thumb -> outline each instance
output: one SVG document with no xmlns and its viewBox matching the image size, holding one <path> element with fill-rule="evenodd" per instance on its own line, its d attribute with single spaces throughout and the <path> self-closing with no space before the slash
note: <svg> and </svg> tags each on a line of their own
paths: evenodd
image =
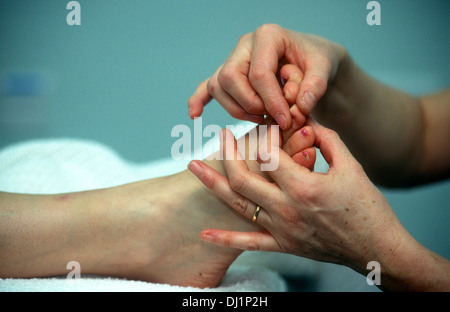
<svg viewBox="0 0 450 312">
<path fill-rule="evenodd" d="M 325 93 L 327 89 L 328 81 L 331 75 L 332 70 L 330 62 L 328 62 L 321 57 L 315 57 L 308 62 L 304 77 L 300 84 L 300 89 L 297 98 L 296 103 L 302 113 L 306 116 L 311 114 L 316 104 Z"/>
<path fill-rule="evenodd" d="M 311 117 L 308 117 L 306 124 L 312 127 L 315 135 L 315 141 L 314 145 L 319 149 L 325 160 L 329 164 L 330 168 L 341 168 L 349 163 L 349 159 L 354 159 L 350 152 L 344 143 L 336 132 L 321 125 Z"/>
</svg>

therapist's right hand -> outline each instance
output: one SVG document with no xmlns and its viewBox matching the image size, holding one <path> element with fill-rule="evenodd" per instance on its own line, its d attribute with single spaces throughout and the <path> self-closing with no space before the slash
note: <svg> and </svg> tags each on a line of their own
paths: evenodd
<svg viewBox="0 0 450 312">
<path fill-rule="evenodd" d="M 260 27 L 254 32 L 242 36 L 237 45 L 223 64 L 215 72 L 210 78 L 200 83 L 197 89 L 188 101 L 189 114 L 191 118 L 199 117 L 202 113 L 204 106 L 214 97 L 231 116 L 243 120 L 258 122 L 263 115 L 269 114 L 276 120 L 281 129 L 285 130 L 290 128 L 292 120 L 289 110 L 289 104 L 297 105 L 304 116 L 308 116 L 325 93 L 330 82 L 336 75 L 340 63 L 347 51 L 338 44 L 316 36 L 288 30 L 273 24 L 267 24 Z M 301 70 L 303 77 L 299 77 L 300 87 L 296 95 L 288 95 L 284 94 L 279 82 L 285 73 L 279 71 L 287 64 L 293 64 Z M 290 97 L 294 97 L 293 103 L 287 101 Z"/>
<path fill-rule="evenodd" d="M 224 159 L 226 177 L 215 171 L 205 164 L 198 162 L 203 169 L 202 175 L 195 173 L 202 182 L 246 218 L 251 220 L 257 205 L 262 207 L 256 222 L 267 230 L 260 232 L 239 232 L 222 229 L 205 229 L 201 234 L 202 240 L 223 246 L 247 250 L 255 250 L 287 253 L 316 260 L 342 264 L 352 268 L 361 273 L 367 274 L 366 267 L 370 261 L 377 261 L 383 267 L 386 285 L 389 270 L 397 266 L 391 262 L 399 260 L 401 254 L 420 254 L 422 250 L 401 224 L 384 196 L 370 181 L 359 164 L 335 132 L 312 121 L 308 123 L 315 134 L 315 146 L 319 148 L 330 167 L 326 174 L 313 172 L 295 163 L 282 149 L 270 154 L 272 162 L 276 156 L 279 165 L 277 170 L 267 172 L 275 182 L 268 181 L 249 171 L 247 165 L 235 155 L 233 159 Z M 224 153 L 230 153 L 228 139 L 229 132 L 222 143 Z M 259 156 L 258 162 L 263 162 Z"/>
</svg>

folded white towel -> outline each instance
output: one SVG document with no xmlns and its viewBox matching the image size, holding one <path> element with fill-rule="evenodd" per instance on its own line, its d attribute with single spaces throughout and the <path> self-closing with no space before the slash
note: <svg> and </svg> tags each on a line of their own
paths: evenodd
<svg viewBox="0 0 450 312">
<path fill-rule="evenodd" d="M 63 277 L 21 279 L 0 279 L 0 291 L 7 292 L 75 292 L 79 291 L 86 292 L 140 292 L 144 291 L 151 292 L 181 292 L 185 291 L 194 292 L 215 292 L 219 291 L 224 292 L 240 291 L 253 292 L 281 292 L 287 290 L 285 281 L 275 272 L 263 267 L 256 267 L 234 266 L 226 274 L 219 287 L 203 289 L 191 287 L 184 287 L 139 281 L 97 276 L 82 276 L 78 279 L 69 279 Z"/>
</svg>

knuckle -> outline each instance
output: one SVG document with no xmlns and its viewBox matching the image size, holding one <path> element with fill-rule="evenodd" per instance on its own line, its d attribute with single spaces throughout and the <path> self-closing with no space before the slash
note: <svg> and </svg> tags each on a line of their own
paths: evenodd
<svg viewBox="0 0 450 312">
<path fill-rule="evenodd" d="M 220 72 L 219 71 L 218 76 L 217 78 L 220 85 L 225 89 L 230 88 L 236 76 L 236 72 L 234 68 L 229 66 L 224 66 Z"/>
<path fill-rule="evenodd" d="M 259 63 L 255 63 L 255 64 L 251 69 L 249 73 L 249 80 L 251 84 L 259 84 L 266 79 L 269 72 L 268 70 Z"/>
<path fill-rule="evenodd" d="M 248 42 L 246 41 L 250 40 L 253 35 L 252 33 L 247 33 L 243 35 L 239 38 L 238 43 L 238 44 L 241 43 Z"/>
<path fill-rule="evenodd" d="M 245 249 L 248 251 L 257 251 L 259 250 L 259 246 L 258 245 L 254 240 L 253 238 L 250 238 L 247 243 Z"/>
<path fill-rule="evenodd" d="M 325 136 L 334 141 L 339 140 L 340 140 L 340 138 L 339 134 L 335 131 L 330 129 L 326 129 L 325 132 Z"/>
<path fill-rule="evenodd" d="M 247 182 L 245 177 L 241 174 L 236 174 L 232 177 L 230 177 L 230 185 L 233 191 L 240 193 L 245 189 Z"/>
<path fill-rule="evenodd" d="M 293 199 L 295 203 L 300 203 L 298 204 L 313 202 L 315 199 L 317 195 L 316 187 L 311 183 L 312 184 L 300 183 L 296 183 L 292 188 L 288 190 L 291 198 Z"/>
<path fill-rule="evenodd" d="M 273 23 L 267 23 L 262 25 L 257 28 L 256 32 L 265 33 L 271 33 L 275 31 L 279 31 L 281 28 L 282 27 L 277 24 Z"/>
<path fill-rule="evenodd" d="M 309 83 L 309 87 L 316 91 L 317 93 L 321 95 L 325 93 L 327 89 L 328 84 L 326 80 L 321 77 L 317 75 L 314 75 L 310 78 Z"/>
<path fill-rule="evenodd" d="M 245 215 L 249 208 L 249 201 L 246 199 L 241 197 L 237 197 L 232 200 L 231 207 L 239 213 Z"/>
<path fill-rule="evenodd" d="M 220 242 L 220 245 L 223 247 L 229 247 L 231 244 L 232 238 L 230 234 L 226 234 L 226 236 L 225 234 Z"/>
<path fill-rule="evenodd" d="M 272 114 L 275 112 L 279 112 L 282 107 L 282 103 L 278 100 L 278 97 L 274 94 L 267 94 L 264 98 L 264 100 L 265 106 L 268 112 Z"/>
<path fill-rule="evenodd" d="M 292 207 L 284 207 L 284 208 L 280 210 L 280 214 L 283 219 L 286 223 L 287 225 L 292 226 L 299 224 L 300 220 L 301 222 L 300 214 Z"/>
<path fill-rule="evenodd" d="M 207 83 L 207 90 L 209 94 L 213 97 L 214 97 L 215 91 L 217 88 L 216 84 L 211 80 Z"/>
<path fill-rule="evenodd" d="M 248 113 L 253 114 L 263 114 L 265 111 L 264 105 L 265 104 L 261 103 L 260 99 L 256 93 L 255 93 L 252 99 L 248 100 L 245 104 L 245 108 Z"/>
</svg>

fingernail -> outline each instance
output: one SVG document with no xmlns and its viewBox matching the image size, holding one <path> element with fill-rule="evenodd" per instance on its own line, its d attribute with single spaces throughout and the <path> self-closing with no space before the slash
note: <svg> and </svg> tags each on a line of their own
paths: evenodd
<svg viewBox="0 0 450 312">
<path fill-rule="evenodd" d="M 202 241 L 211 242 L 215 241 L 214 240 L 214 236 L 211 235 L 206 233 L 202 233 L 200 238 L 201 238 Z"/>
<path fill-rule="evenodd" d="M 305 92 L 302 99 L 302 103 L 309 113 L 311 113 L 311 112 L 314 107 L 316 103 L 316 99 L 314 95 L 310 92 L 309 91 Z"/>
<path fill-rule="evenodd" d="M 188 169 L 195 175 L 200 178 L 203 176 L 203 169 L 200 165 L 195 162 L 190 162 L 188 165 Z"/>
<path fill-rule="evenodd" d="M 275 117 L 275 119 L 282 130 L 286 130 L 287 126 L 287 122 L 285 116 L 281 113 L 277 113 Z"/>
<path fill-rule="evenodd" d="M 245 119 L 251 122 L 253 122 L 258 124 L 263 122 L 264 121 L 264 117 L 259 115 L 247 114 Z"/>
</svg>

